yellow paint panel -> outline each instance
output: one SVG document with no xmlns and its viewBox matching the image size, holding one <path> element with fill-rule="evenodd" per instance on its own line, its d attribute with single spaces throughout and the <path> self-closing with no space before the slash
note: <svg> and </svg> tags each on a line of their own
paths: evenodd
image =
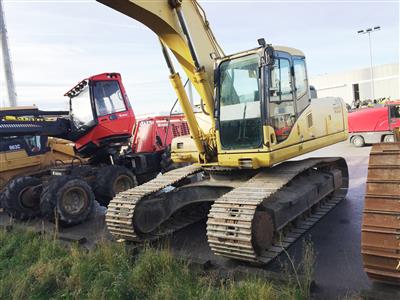
<svg viewBox="0 0 400 300">
<path fill-rule="evenodd" d="M 36 166 L 41 164 L 41 156 L 33 156 L 29 157 L 24 150 L 20 151 L 16 151 L 3 153 L 0 156 L 0 172 L 3 172 L 8 171 L 12 169 L 17 169 L 24 168 L 30 166 Z"/>
</svg>

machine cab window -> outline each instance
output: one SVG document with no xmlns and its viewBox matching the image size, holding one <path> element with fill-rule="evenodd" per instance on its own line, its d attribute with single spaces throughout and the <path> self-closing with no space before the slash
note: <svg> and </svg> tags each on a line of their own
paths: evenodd
<svg viewBox="0 0 400 300">
<path fill-rule="evenodd" d="M 112 80 L 108 80 L 106 81 L 97 81 L 93 83 L 93 93 L 95 101 L 96 111 L 98 117 L 104 116 L 118 112 L 126 111 L 126 108 L 122 94 L 119 86 L 118 81 Z"/>
<path fill-rule="evenodd" d="M 393 119 L 400 119 L 400 104 L 396 105 L 391 105 L 390 108 L 390 118 Z"/>
<path fill-rule="evenodd" d="M 25 143 L 25 148 L 29 156 L 32 156 L 44 153 L 47 149 L 47 143 L 48 137 L 44 136 L 24 136 L 23 139 Z"/>
<path fill-rule="evenodd" d="M 269 103 L 269 118 L 270 124 L 274 129 L 277 141 L 280 142 L 284 141 L 288 136 L 296 120 L 295 110 L 294 106 L 292 84 L 291 67 L 290 60 L 285 58 L 276 58 L 273 67 L 269 69 L 269 85 L 268 89 Z"/>
<path fill-rule="evenodd" d="M 294 59 L 293 62 L 295 78 L 295 83 L 296 99 L 298 100 L 307 92 L 307 88 L 308 84 L 307 81 L 306 68 L 304 59 Z"/>
<path fill-rule="evenodd" d="M 294 78 L 295 92 L 297 112 L 299 114 L 309 105 L 310 101 L 310 94 L 308 90 L 308 82 L 306 69 L 306 65 L 304 57 L 294 57 L 293 60 Z M 317 98 L 316 96 L 313 98 Z M 314 91 L 315 93 L 315 88 Z"/>
<path fill-rule="evenodd" d="M 219 125 L 222 149 L 242 149 L 260 147 L 262 143 L 261 108 L 260 100 L 259 55 L 253 54 L 225 61 L 220 64 L 219 71 L 218 93 L 219 95 L 219 108 L 220 120 Z"/>
<path fill-rule="evenodd" d="M 82 130 L 82 129 L 91 127 L 95 125 L 94 117 L 93 113 L 89 86 L 87 81 L 83 81 L 74 89 L 74 93 L 70 93 L 70 109 L 71 111 L 70 116 L 72 121 L 74 125 L 77 130 Z"/>
</svg>

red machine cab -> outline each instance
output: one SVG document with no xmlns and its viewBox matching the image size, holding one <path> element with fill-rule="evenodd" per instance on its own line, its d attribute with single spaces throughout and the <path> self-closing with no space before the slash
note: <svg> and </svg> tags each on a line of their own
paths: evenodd
<svg viewBox="0 0 400 300">
<path fill-rule="evenodd" d="M 71 131 L 71 135 L 75 141 L 77 151 L 82 155 L 90 156 L 91 154 L 104 146 L 111 147 L 114 145 L 128 144 L 135 122 L 135 117 L 125 90 L 119 73 L 103 73 L 83 80 L 64 95 L 70 97 L 70 117 L 72 125 Z"/>
</svg>

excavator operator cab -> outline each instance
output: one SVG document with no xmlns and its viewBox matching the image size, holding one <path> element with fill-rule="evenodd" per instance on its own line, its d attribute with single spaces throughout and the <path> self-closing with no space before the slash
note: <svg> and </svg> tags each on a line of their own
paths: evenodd
<svg viewBox="0 0 400 300">
<path fill-rule="evenodd" d="M 286 47 L 273 47 L 269 45 L 263 47 L 233 55 L 223 59 L 219 64 L 215 77 L 216 83 L 216 97 L 217 101 L 216 112 L 222 150 L 251 149 L 260 148 L 269 143 L 280 143 L 288 137 L 299 115 L 308 105 L 310 101 L 308 84 L 304 54 L 298 50 Z M 264 141 L 263 125 L 271 126 L 275 130 L 274 141 Z"/>
<path fill-rule="evenodd" d="M 122 83 L 120 74 L 116 73 L 105 73 L 90 77 L 78 83 L 75 87 L 65 94 L 70 98 L 70 104 L 71 134 L 72 138 L 75 142 L 77 151 L 82 155 L 92 155 L 98 148 L 118 146 L 129 142 L 135 122 L 134 114 Z"/>
</svg>

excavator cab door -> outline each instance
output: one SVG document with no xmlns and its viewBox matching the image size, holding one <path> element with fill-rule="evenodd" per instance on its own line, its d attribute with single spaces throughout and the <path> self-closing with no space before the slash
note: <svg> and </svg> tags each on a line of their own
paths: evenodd
<svg viewBox="0 0 400 300">
<path fill-rule="evenodd" d="M 266 101 L 266 112 L 268 124 L 274 129 L 277 142 L 279 143 L 283 141 L 288 137 L 297 118 L 297 108 L 294 101 L 293 68 L 292 60 L 291 56 L 283 52 L 276 52 L 275 53 L 274 65 L 265 69 L 266 87 L 266 93 L 265 97 Z"/>
<path fill-rule="evenodd" d="M 259 148 L 263 145 L 262 138 L 262 128 L 260 86 L 260 76 L 259 67 L 260 57 L 257 53 L 248 55 L 224 61 L 219 65 L 218 87 L 217 92 L 218 96 L 218 109 L 217 114 L 219 121 L 219 128 L 222 150 L 250 149 Z"/>
<path fill-rule="evenodd" d="M 308 106 L 311 100 L 306 66 L 305 57 L 293 56 L 292 58 L 293 66 L 294 86 L 295 96 L 297 111 L 298 115 Z"/>
<path fill-rule="evenodd" d="M 130 121 L 130 116 L 128 113 L 128 106 L 125 100 L 118 80 L 97 80 L 91 82 L 95 111 L 95 116 L 96 114 L 98 124 L 105 129 L 120 134 L 127 133 L 129 128 L 125 128 Z"/>
</svg>

